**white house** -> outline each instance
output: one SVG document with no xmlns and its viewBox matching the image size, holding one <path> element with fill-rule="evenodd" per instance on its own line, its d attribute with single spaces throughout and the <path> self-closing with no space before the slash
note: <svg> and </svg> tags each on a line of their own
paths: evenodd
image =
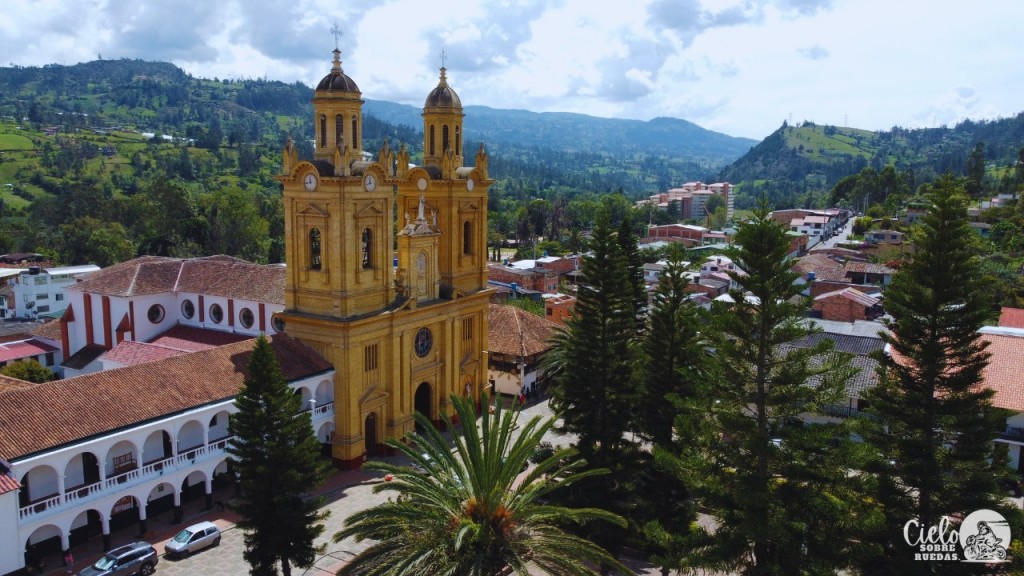
<svg viewBox="0 0 1024 576">
<path fill-rule="evenodd" d="M 45 268 L 33 266 L 19 269 L 7 269 L 0 271 L 0 277 L 9 288 L 0 299 L 0 318 L 23 318 L 32 319 L 42 316 L 55 316 L 67 308 L 66 289 L 75 283 L 78 275 L 101 270 L 97 265 L 89 265 Z"/>
<path fill-rule="evenodd" d="M 185 259 L 148 256 L 135 259 L 82 276 L 78 283 L 67 288 L 67 309 L 61 320 L 64 372 L 67 377 L 96 371 L 126 363 L 113 357 L 103 361 L 105 355 L 124 357 L 126 353 L 115 350 L 125 342 L 141 342 L 189 351 L 277 332 L 271 320 L 273 314 L 284 309 L 285 267 L 277 265 L 260 265 L 225 256 Z M 209 343 L 196 343 L 194 338 L 188 337 L 168 342 L 168 331 L 174 329 L 189 333 L 205 332 Z M 163 342 L 152 342 L 159 337 L 163 338 Z"/>
<path fill-rule="evenodd" d="M 234 483 L 224 452 L 232 438 L 228 434 L 228 415 L 235 411 L 234 398 L 243 382 L 254 340 L 248 340 L 159 360 L 37 385 L 0 376 L 0 535 L 0 574 L 9 574 L 24 567 L 26 550 L 42 556 L 60 554 L 93 537 L 102 537 L 105 550 L 126 542 L 112 542 L 112 530 L 138 524 L 138 534 L 147 531 L 147 519 L 162 513 L 181 521 L 182 502 L 205 497 L 205 508 L 213 507 L 212 492 L 218 486 Z M 332 440 L 334 429 L 334 370 L 317 352 L 281 333 L 270 341 L 286 378 L 301 400 L 302 412 L 309 412 L 316 435 L 325 444 Z"/>
</svg>

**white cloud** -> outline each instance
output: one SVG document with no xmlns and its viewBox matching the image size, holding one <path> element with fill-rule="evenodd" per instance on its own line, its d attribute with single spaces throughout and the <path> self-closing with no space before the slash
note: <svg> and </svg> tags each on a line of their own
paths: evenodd
<svg viewBox="0 0 1024 576">
<path fill-rule="evenodd" d="M 1024 2 L 996 0 L 981 6 L 955 0 L 641 0 L 626 4 L 604 0 L 527 1 L 451 0 L 429 3 L 414 0 L 382 0 L 340 4 L 333 0 L 299 0 L 284 4 L 270 0 L 179 0 L 173 3 L 154 0 L 8 0 L 0 14 L 0 64 L 37 65 L 122 57 L 172 61 L 196 76 L 267 78 L 313 85 L 328 71 L 334 39 L 329 30 L 335 22 L 345 31 L 340 44 L 344 68 L 368 97 L 418 105 L 436 83 L 443 48 L 450 82 L 467 104 L 546 111 L 560 110 L 629 118 L 680 117 L 728 134 L 762 138 L 789 117 L 868 128 L 929 126 L 1019 113 L 1024 77 L 1019 71 L 1024 38 L 1015 28 L 1024 18 Z"/>
</svg>

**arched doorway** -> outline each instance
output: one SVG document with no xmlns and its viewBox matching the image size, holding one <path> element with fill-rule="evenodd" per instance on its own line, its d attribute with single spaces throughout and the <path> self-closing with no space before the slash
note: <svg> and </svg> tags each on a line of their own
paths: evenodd
<svg viewBox="0 0 1024 576">
<path fill-rule="evenodd" d="M 377 431 L 376 414 L 372 412 L 366 417 L 364 428 L 365 446 L 366 458 L 378 456 L 377 441 Z"/>
<path fill-rule="evenodd" d="M 417 388 L 414 398 L 414 410 L 421 413 L 432 421 L 434 420 L 432 410 L 432 398 L 430 385 L 426 382 L 422 382 Z M 416 432 L 422 433 L 423 429 L 418 421 L 416 424 Z"/>
</svg>

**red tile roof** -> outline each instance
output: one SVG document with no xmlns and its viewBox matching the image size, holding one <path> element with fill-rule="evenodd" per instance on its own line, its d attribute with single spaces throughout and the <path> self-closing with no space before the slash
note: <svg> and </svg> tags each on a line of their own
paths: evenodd
<svg viewBox="0 0 1024 576">
<path fill-rule="evenodd" d="M 17 479 L 5 473 L 6 474 L 0 474 L 0 495 L 19 489 L 21 486 Z"/>
<path fill-rule="evenodd" d="M 984 384 L 996 392 L 992 402 L 994 406 L 1024 413 L 1024 380 L 1022 376 L 1024 372 L 1024 332 L 1020 335 L 981 334 L 981 339 L 989 343 L 987 350 L 991 355 L 988 365 L 983 372 Z"/>
<path fill-rule="evenodd" d="M 148 363 L 189 353 L 185 350 L 133 341 L 123 341 L 111 350 L 105 353 L 101 357 L 103 361 L 116 363 L 122 366 L 129 366 Z"/>
<path fill-rule="evenodd" d="M 488 344 L 489 352 L 514 356 L 529 356 L 546 351 L 549 347 L 547 340 L 561 325 L 513 306 L 489 304 L 489 325 Z"/>
<path fill-rule="evenodd" d="M 81 276 L 81 281 L 73 287 L 86 292 L 124 297 L 177 292 L 198 293 L 206 295 L 280 304 L 284 304 L 285 272 L 284 266 L 255 264 L 227 256 L 214 256 L 187 260 L 153 256 L 145 256 L 128 261 Z"/>
<path fill-rule="evenodd" d="M 895 273 L 895 270 L 885 265 L 866 262 L 848 261 L 844 267 L 845 273 L 872 274 L 891 274 Z"/>
<path fill-rule="evenodd" d="M 255 340 L 246 341 L 154 362 L 89 374 L 39 385 L 2 391 L 0 399 L 0 457 L 10 460 L 20 458 L 90 437 L 231 398 L 236 395 L 245 378 L 245 371 Z M 312 349 L 284 334 L 272 336 L 272 344 L 285 377 L 292 381 L 328 371 L 332 366 Z"/>
<path fill-rule="evenodd" d="M 34 336 L 48 339 L 53 341 L 60 342 L 62 337 L 61 333 L 60 322 L 58 321 L 51 320 L 38 325 L 30 332 Z"/>
<path fill-rule="evenodd" d="M 1024 328 L 1024 309 L 1006 307 L 1002 307 L 998 325 L 1002 327 Z"/>
<path fill-rule="evenodd" d="M 187 351 L 197 351 L 226 345 L 250 339 L 252 337 L 235 333 L 205 329 L 178 324 L 150 340 L 150 344 Z"/>
<path fill-rule="evenodd" d="M 816 301 L 837 297 L 841 297 L 867 307 L 876 306 L 881 301 L 877 298 L 864 293 L 851 287 L 848 287 L 843 289 L 822 294 L 813 299 Z"/>
<path fill-rule="evenodd" d="M 9 362 L 25 358 L 39 356 L 56 350 L 56 348 L 35 339 L 31 339 L 18 342 L 4 343 L 0 343 L 0 362 Z"/>
<path fill-rule="evenodd" d="M 7 390 L 19 389 L 33 386 L 35 384 L 2 375 L 0 375 L 0 393 L 1 393 Z"/>
<path fill-rule="evenodd" d="M 792 269 L 806 279 L 809 272 L 813 272 L 817 280 L 844 280 L 844 275 L 843 266 L 826 255 L 812 252 L 796 261 L 793 266 Z"/>
</svg>

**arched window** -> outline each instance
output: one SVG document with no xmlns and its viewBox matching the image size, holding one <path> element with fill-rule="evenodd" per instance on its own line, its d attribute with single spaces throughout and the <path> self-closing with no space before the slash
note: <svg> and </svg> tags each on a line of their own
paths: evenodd
<svg viewBox="0 0 1024 576">
<path fill-rule="evenodd" d="M 344 143 L 344 119 L 342 115 L 338 114 L 335 119 L 335 142 L 338 147 L 343 147 Z"/>
<path fill-rule="evenodd" d="M 429 132 L 429 155 L 435 155 L 435 127 L 430 125 Z"/>
<path fill-rule="evenodd" d="M 326 117 L 323 113 L 320 116 L 320 130 L 319 128 L 320 136 L 320 148 L 326 148 L 326 136 L 327 124 Z"/>
<path fill-rule="evenodd" d="M 365 228 L 362 233 L 362 268 L 367 269 L 372 268 L 372 239 L 373 234 L 370 228 Z"/>
<path fill-rule="evenodd" d="M 465 221 L 463 225 L 463 254 L 468 255 L 472 254 L 472 225 L 470 221 Z"/>
<path fill-rule="evenodd" d="M 351 146 L 354 151 L 360 149 L 358 144 L 357 121 L 357 117 L 353 115 L 351 122 L 351 128 L 352 142 Z"/>
<path fill-rule="evenodd" d="M 460 126 L 455 126 L 455 154 L 461 157 L 461 131 Z"/>
<path fill-rule="evenodd" d="M 442 152 L 448 152 L 449 148 L 449 127 L 446 125 L 442 127 Z"/>
<path fill-rule="evenodd" d="M 318 228 L 312 228 L 309 233 L 310 263 L 310 268 L 313 270 L 321 270 L 321 234 Z"/>
</svg>

